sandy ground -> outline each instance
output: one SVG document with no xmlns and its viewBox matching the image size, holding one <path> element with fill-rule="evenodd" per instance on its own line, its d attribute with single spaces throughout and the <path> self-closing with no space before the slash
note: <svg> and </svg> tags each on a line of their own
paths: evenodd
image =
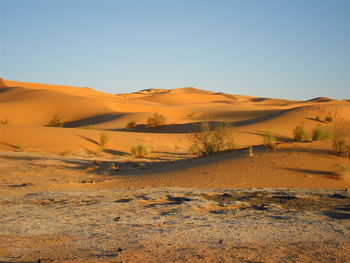
<svg viewBox="0 0 350 263">
<path fill-rule="evenodd" d="M 152 89 L 126 94 L 108 94 L 87 88 L 9 81 L 0 78 L 0 262 L 256 262 L 350 262 L 350 180 L 341 180 L 334 176 L 335 166 L 340 163 L 350 165 L 350 160 L 338 157 L 332 149 L 332 141 L 293 143 L 293 128 L 302 124 L 310 134 L 314 127 L 321 125 L 324 129 L 332 129 L 337 121 L 350 120 L 350 101 L 320 97 L 305 101 L 253 97 L 200 90 L 191 87 L 172 90 Z M 199 122 L 208 120 L 213 123 L 224 122 L 234 125 L 236 150 L 198 158 L 187 154 L 190 144 L 188 136 Z M 166 116 L 166 125 L 159 129 L 146 128 L 146 121 L 156 111 Z M 130 155 L 131 146 L 143 143 L 153 151 L 147 158 L 135 158 Z M 265 132 L 274 132 L 278 143 L 277 151 L 266 151 L 262 145 Z M 55 114 L 64 122 L 63 127 L 46 127 Z M 98 143 L 102 133 L 108 134 L 108 143 L 102 150 Z M 137 122 L 135 129 L 127 130 L 124 126 L 131 121 Z M 247 146 L 253 146 L 253 158 L 247 155 Z M 326 122 L 325 117 L 331 117 L 334 121 Z"/>
</svg>

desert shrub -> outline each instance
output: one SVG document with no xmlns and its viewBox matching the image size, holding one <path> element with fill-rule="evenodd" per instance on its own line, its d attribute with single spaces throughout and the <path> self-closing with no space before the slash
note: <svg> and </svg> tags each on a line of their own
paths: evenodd
<svg viewBox="0 0 350 263">
<path fill-rule="evenodd" d="M 332 139 L 334 134 L 332 130 L 330 129 L 325 128 L 320 125 L 319 125 L 313 129 L 312 134 L 312 139 L 313 141 L 317 141 L 329 139 Z"/>
<path fill-rule="evenodd" d="M 150 153 L 151 152 L 149 148 L 149 147 L 146 146 L 142 144 L 138 144 L 140 145 L 132 146 L 131 150 L 131 154 L 135 157 L 141 158 L 143 157 L 147 157 Z"/>
<path fill-rule="evenodd" d="M 14 147 L 18 152 L 23 152 L 24 151 L 24 147 L 21 141 L 20 139 Z"/>
<path fill-rule="evenodd" d="M 218 152 L 227 150 L 231 150 L 235 148 L 234 137 L 234 133 L 233 126 L 227 123 L 217 123 L 213 129 L 211 129 L 209 122 L 203 122 L 199 124 L 198 131 L 191 133 L 188 137 L 192 144 L 189 150 L 194 154 L 199 156 L 202 155 L 209 155 Z"/>
<path fill-rule="evenodd" d="M 130 130 L 136 128 L 136 121 L 132 121 L 128 122 L 128 123 L 125 127 L 125 129 Z"/>
<path fill-rule="evenodd" d="M 6 118 L 2 120 L 1 119 L 0 124 L 8 124 L 9 122 L 10 121 Z"/>
<path fill-rule="evenodd" d="M 333 172 L 334 176 L 338 179 L 343 180 L 350 180 L 350 166 L 349 164 L 341 163 L 339 164 L 337 164 Z"/>
<path fill-rule="evenodd" d="M 317 117 L 316 115 L 315 120 L 320 122 L 321 120 L 321 119 L 318 115 Z"/>
<path fill-rule="evenodd" d="M 309 136 L 305 129 L 303 125 L 298 125 L 300 126 L 296 126 L 293 130 L 294 140 L 298 142 L 301 142 L 309 140 Z"/>
<path fill-rule="evenodd" d="M 264 139 L 264 143 L 265 149 L 276 149 L 277 147 L 277 142 L 276 137 L 273 132 L 268 132 L 266 133 L 265 133 L 263 137 Z"/>
<path fill-rule="evenodd" d="M 326 116 L 324 120 L 327 122 L 332 122 L 333 121 L 333 117 L 331 116 Z"/>
<path fill-rule="evenodd" d="M 101 133 L 99 139 L 99 147 L 100 145 L 101 149 L 104 149 L 107 145 L 109 141 L 109 137 L 108 134 L 104 133 Z"/>
<path fill-rule="evenodd" d="M 152 117 L 149 117 L 147 121 L 147 127 L 150 128 L 158 128 L 164 125 L 165 125 L 166 119 L 165 117 L 157 112 L 155 112 Z"/>
<path fill-rule="evenodd" d="M 54 114 L 52 118 L 46 126 L 51 127 L 63 127 L 64 123 L 61 119 L 62 118 L 59 118 L 58 114 Z"/>
<path fill-rule="evenodd" d="M 188 150 L 188 152 L 189 154 L 198 156 L 201 155 L 201 151 L 199 147 L 195 144 L 192 144 Z"/>
<path fill-rule="evenodd" d="M 253 157 L 254 156 L 253 151 L 253 147 L 251 144 L 248 148 L 247 153 L 247 157 Z"/>
<path fill-rule="evenodd" d="M 333 149 L 338 156 L 345 157 L 350 157 L 350 123 L 346 121 L 342 122 L 338 122 L 335 126 L 335 128 L 333 140 Z"/>
</svg>

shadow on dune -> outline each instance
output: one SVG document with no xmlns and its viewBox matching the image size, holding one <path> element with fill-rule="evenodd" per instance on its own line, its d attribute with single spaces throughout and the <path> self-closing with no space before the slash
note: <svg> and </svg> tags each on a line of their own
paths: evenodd
<svg viewBox="0 0 350 263">
<path fill-rule="evenodd" d="M 292 168 L 285 168 L 281 167 L 277 169 L 281 169 L 279 170 L 293 171 L 298 172 L 303 174 L 307 173 L 305 174 L 321 175 L 325 176 L 329 178 L 333 178 L 334 177 L 332 173 L 332 172 L 327 171 L 315 170 L 310 169 Z"/>
<path fill-rule="evenodd" d="M 112 121 L 121 118 L 124 114 L 122 113 L 110 113 L 106 114 L 102 114 L 94 116 L 81 119 L 69 122 L 64 123 L 64 127 L 69 128 L 74 128 L 92 125 L 100 124 L 106 122 Z"/>
<path fill-rule="evenodd" d="M 274 133 L 274 135 L 276 138 L 277 142 L 284 143 L 289 143 L 295 141 L 291 138 L 286 136 L 280 135 Z M 263 137 L 264 137 L 264 134 L 265 136 L 267 132 L 265 131 L 252 132 L 246 131 L 242 131 L 240 132 L 248 134 L 257 135 Z"/>
</svg>

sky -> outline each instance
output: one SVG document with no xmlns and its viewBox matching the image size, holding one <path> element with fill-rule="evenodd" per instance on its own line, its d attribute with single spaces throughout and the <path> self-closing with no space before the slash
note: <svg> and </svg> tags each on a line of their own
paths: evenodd
<svg viewBox="0 0 350 263">
<path fill-rule="evenodd" d="M 123 93 L 152 88 L 172 89 L 190 86 L 207 90 L 263 97 L 306 99 L 323 96 L 339 99 L 350 99 L 350 0 L 344 0 L 71 0 L 0 0 L 0 77 L 11 80 L 89 87 L 111 93 Z"/>
</svg>

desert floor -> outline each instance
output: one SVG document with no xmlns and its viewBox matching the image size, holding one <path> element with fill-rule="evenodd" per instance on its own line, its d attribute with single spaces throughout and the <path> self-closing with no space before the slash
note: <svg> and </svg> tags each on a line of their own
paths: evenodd
<svg viewBox="0 0 350 263">
<path fill-rule="evenodd" d="M 349 164 L 349 160 L 335 155 L 331 140 L 299 142 L 293 142 L 293 128 L 302 124 L 309 133 L 317 126 L 332 129 L 338 120 L 348 120 L 350 116 L 350 101 L 319 98 L 306 101 L 293 101 L 217 93 L 190 88 L 171 90 L 148 90 L 127 94 L 108 94 L 85 88 L 18 82 L 0 79 L 0 262 L 350 262 L 350 180 L 341 180 L 334 175 L 335 166 L 340 163 Z M 187 153 L 190 145 L 188 137 L 197 123 L 209 119 L 213 122 L 227 122 L 235 125 L 236 150 L 198 158 Z M 146 121 L 156 111 L 166 116 L 166 125 L 160 129 L 150 129 L 145 126 Z M 153 151 L 145 158 L 134 158 L 130 153 L 131 145 L 146 144 Z M 277 136 L 278 145 L 276 150 L 264 150 L 262 136 L 267 132 L 273 132 Z M 46 127 L 55 113 L 64 121 L 63 127 Z M 104 132 L 108 135 L 108 143 L 104 149 L 99 148 L 99 138 Z M 127 130 L 124 126 L 131 121 L 137 122 L 135 129 Z M 249 158 L 247 148 L 253 145 L 253 156 Z M 328 116 L 332 116 L 333 122 L 323 121 Z"/>
</svg>

